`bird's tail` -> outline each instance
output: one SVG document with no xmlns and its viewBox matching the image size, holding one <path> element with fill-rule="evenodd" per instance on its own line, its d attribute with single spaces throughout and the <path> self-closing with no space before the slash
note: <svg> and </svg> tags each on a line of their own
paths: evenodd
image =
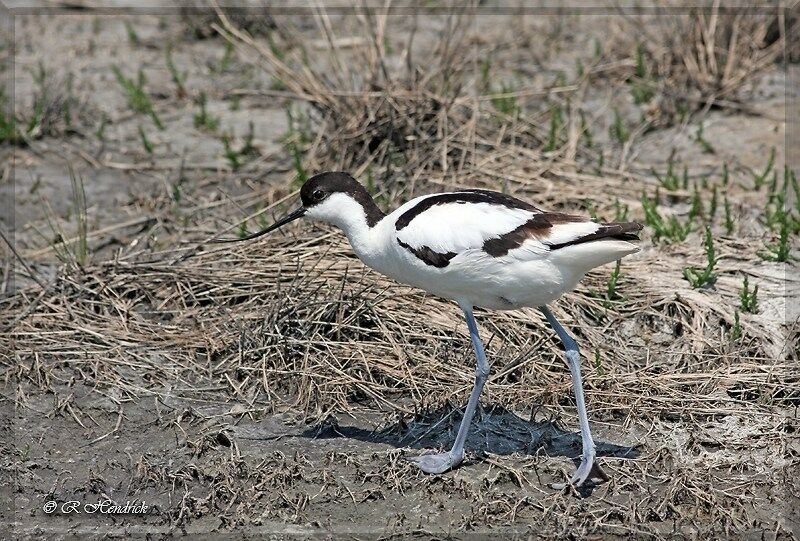
<svg viewBox="0 0 800 541">
<path fill-rule="evenodd" d="M 567 245 L 554 250 L 551 257 L 563 267 L 567 267 L 582 275 L 594 268 L 617 260 L 639 251 L 639 247 L 630 241 L 638 240 L 638 233 L 642 228 L 641 224 L 633 222 L 627 223 L 610 223 L 604 224 L 594 233 L 581 238 L 579 242 Z"/>
</svg>

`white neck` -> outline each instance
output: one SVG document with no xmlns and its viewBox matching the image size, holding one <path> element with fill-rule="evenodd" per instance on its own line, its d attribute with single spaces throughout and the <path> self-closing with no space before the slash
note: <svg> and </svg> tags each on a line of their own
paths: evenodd
<svg viewBox="0 0 800 541">
<path fill-rule="evenodd" d="M 335 193 L 322 203 L 309 208 L 307 216 L 312 219 L 329 223 L 338 227 L 344 232 L 357 256 L 365 263 L 371 267 L 375 268 L 376 258 L 379 258 L 384 245 L 381 241 L 380 236 L 377 232 L 381 222 L 372 227 L 369 226 L 364 208 L 350 196 L 342 193 Z"/>
</svg>

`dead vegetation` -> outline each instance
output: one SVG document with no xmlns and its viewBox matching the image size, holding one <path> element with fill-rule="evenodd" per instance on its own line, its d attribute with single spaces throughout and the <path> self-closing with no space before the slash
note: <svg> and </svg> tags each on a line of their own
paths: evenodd
<svg viewBox="0 0 800 541">
<path fill-rule="evenodd" d="M 776 61 L 788 60 L 794 46 L 785 36 L 798 33 L 797 6 L 786 10 L 755 8 L 725 9 L 717 2 L 711 7 L 688 7 L 682 12 L 667 12 L 654 15 L 654 25 L 642 25 L 642 16 L 623 19 L 622 31 L 615 33 L 616 43 L 619 53 L 631 55 L 635 67 L 631 79 L 634 100 L 646 106 L 647 114 L 656 126 L 685 121 L 689 114 L 714 107 L 746 107 L 740 98 L 753 76 L 773 66 Z"/>
<path fill-rule="evenodd" d="M 798 401 L 797 321 L 786 321 L 787 293 L 795 288 L 789 247 L 796 247 L 799 210 L 787 205 L 797 181 L 774 163 L 758 171 L 725 162 L 709 173 L 682 172 L 677 162 L 664 171 L 628 159 L 633 140 L 621 124 L 604 152 L 579 100 L 607 72 L 610 58 L 597 57 L 572 81 L 555 79 L 542 87 L 491 86 L 493 65 L 483 65 L 474 14 L 447 15 L 438 41 L 419 50 L 415 25 L 393 40 L 389 17 L 369 10 L 335 22 L 322 10 L 313 15 L 320 46 L 286 37 L 301 34 L 289 17 L 274 16 L 275 32 L 253 36 L 222 11 L 213 29 L 279 82 L 262 95 L 292 98 L 290 130 L 283 142 L 293 164 L 278 187 L 259 187 L 229 204 L 193 202 L 180 216 L 160 215 L 166 234 L 142 238 L 141 246 L 105 259 L 75 256 L 76 246 L 86 246 L 86 231 L 56 243 L 59 265 L 41 250 L 33 267 L 16 266 L 20 281 L 30 272 L 39 280 L 3 298 L 0 325 L 12 349 L 3 363 L 7 380 L 17 382 L 15 401 L 23 408 L 33 393 L 51 393 L 57 399 L 51 415 L 90 424 L 70 389 L 78 382 L 124 409 L 146 396 L 169 404 L 179 399 L 234 403 L 232 426 L 211 420 L 195 408 L 175 407 L 168 424 L 184 441 L 177 464 L 153 454 L 140 454 L 132 486 L 138 491 L 169 485 L 176 501 L 161 515 L 170 528 L 183 528 L 202 517 L 218 517 L 223 528 L 274 521 L 304 525 L 325 501 L 356 515 L 357 504 L 382 499 L 402 508 L 386 531 L 436 531 L 436 524 L 413 525 L 414 510 L 402 506 L 412 490 L 441 502 L 467 501 L 470 511 L 449 521 L 449 527 L 480 531 L 490 525 L 545 524 L 544 535 L 686 535 L 689 530 L 714 537 L 768 529 L 787 536 L 786 526 L 770 517 L 764 499 L 797 501 L 795 432 Z M 222 225 L 238 234 L 270 221 L 309 173 L 326 169 L 348 169 L 365 182 L 386 209 L 414 195 L 461 186 L 501 189 L 549 208 L 589 213 L 601 219 L 633 219 L 648 223 L 641 254 L 615 269 L 598 269 L 555 307 L 583 348 L 590 417 L 620 432 L 637 428 L 638 460 L 612 460 L 615 480 L 581 501 L 571 493 L 546 494 L 542 476 L 558 476 L 558 466 L 547 456 L 483 456 L 493 476 L 480 487 L 457 474 L 440 479 L 423 476 L 403 462 L 398 451 L 328 454 L 325 464 L 341 469 L 333 476 L 299 451 L 290 457 L 278 451 L 259 461 L 240 451 L 235 424 L 279 413 L 310 423 L 327 422 L 348 412 L 372 411 L 398 418 L 397 431 L 428 407 L 462 402 L 473 381 L 469 338 L 454 306 L 398 285 L 365 270 L 338 233 L 302 224 L 264 241 L 219 249 L 205 243 Z M 629 85 L 652 81 L 653 100 L 668 117 L 684 102 L 712 105 L 739 99 L 743 86 L 780 56 L 783 36 L 768 44 L 766 18 L 709 10 L 692 20 L 676 19 L 682 33 L 660 29 L 639 53 L 647 66 Z M 532 312 L 478 314 L 493 367 L 484 400 L 527 416 L 530 406 L 550 412 L 571 411 L 571 392 L 557 340 Z M 742 285 L 746 276 L 758 292 Z"/>
</svg>

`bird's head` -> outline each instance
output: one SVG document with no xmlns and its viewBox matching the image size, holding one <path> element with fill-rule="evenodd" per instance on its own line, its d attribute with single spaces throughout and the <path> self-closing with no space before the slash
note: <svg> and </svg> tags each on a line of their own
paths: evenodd
<svg viewBox="0 0 800 541">
<path fill-rule="evenodd" d="M 347 232 L 353 227 L 365 223 L 369 227 L 373 226 L 383 215 L 364 186 L 346 172 L 325 172 L 313 176 L 304 183 L 300 191 L 301 206 L 270 226 L 258 232 L 238 240 L 247 240 L 261 236 L 277 229 L 288 223 L 305 216 L 313 220 L 325 222 L 339 227 Z"/>
<path fill-rule="evenodd" d="M 301 199 L 305 213 L 311 219 L 328 223 L 344 228 L 355 217 L 359 217 L 364 213 L 366 218 L 367 210 L 374 207 L 373 199 L 362 185 L 348 173 L 342 172 L 327 172 L 313 176 L 302 187 L 300 193 Z"/>
</svg>

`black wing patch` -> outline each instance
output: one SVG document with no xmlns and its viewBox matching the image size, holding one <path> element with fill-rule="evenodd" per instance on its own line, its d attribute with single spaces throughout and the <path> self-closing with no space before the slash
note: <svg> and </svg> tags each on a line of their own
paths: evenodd
<svg viewBox="0 0 800 541">
<path fill-rule="evenodd" d="M 614 223 L 602 224 L 600 228 L 595 232 L 591 234 L 583 236 L 568 242 L 557 244 L 549 244 L 550 249 L 554 250 L 568 246 L 604 239 L 624 240 L 626 241 L 635 240 L 639 240 L 638 233 L 643 227 L 642 223 L 630 222 L 628 223 Z"/>
<path fill-rule="evenodd" d="M 555 213 L 544 213 L 535 216 L 530 220 L 509 232 L 485 241 L 483 245 L 483 251 L 494 257 L 503 257 L 511 250 L 518 248 L 528 239 L 534 238 L 548 246 L 552 251 L 569 246 L 604 239 L 629 240 L 638 240 L 638 232 L 644 227 L 638 223 L 615 223 L 601 224 L 599 229 L 593 233 L 579 237 L 567 242 L 555 244 L 546 241 L 554 224 L 586 221 L 581 217 L 567 214 Z"/>
<path fill-rule="evenodd" d="M 453 252 L 441 253 L 437 252 L 426 246 L 415 248 L 405 243 L 399 239 L 397 239 L 398 244 L 402 247 L 406 249 L 426 264 L 438 268 L 443 268 L 448 266 L 450 262 L 457 254 Z"/>
<path fill-rule="evenodd" d="M 434 206 L 451 203 L 463 204 L 472 203 L 488 203 L 502 206 L 507 208 L 520 209 L 538 213 L 542 211 L 538 208 L 512 196 L 498 192 L 476 189 L 472 189 L 451 193 L 445 193 L 432 196 L 424 199 L 403 213 L 396 221 L 396 230 L 398 231 L 408 226 L 415 217 Z"/>
<path fill-rule="evenodd" d="M 560 213 L 542 213 L 535 215 L 529 220 L 511 231 L 485 241 L 483 245 L 483 251 L 494 257 L 501 257 L 507 255 L 510 250 L 520 247 L 526 240 L 534 238 L 546 243 L 546 238 L 554 224 L 585 221 L 583 217 Z"/>
</svg>

